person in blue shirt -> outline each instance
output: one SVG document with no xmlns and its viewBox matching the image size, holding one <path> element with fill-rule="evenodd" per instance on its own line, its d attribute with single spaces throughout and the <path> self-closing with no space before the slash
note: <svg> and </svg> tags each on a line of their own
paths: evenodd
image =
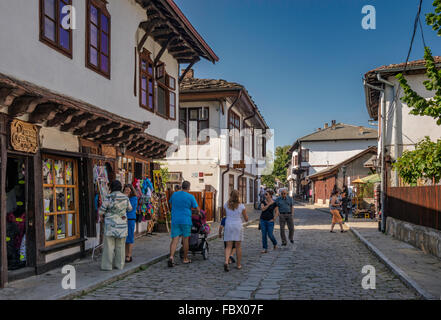
<svg viewBox="0 0 441 320">
<path fill-rule="evenodd" d="M 175 252 L 180 239 L 178 238 L 183 237 L 183 247 L 184 251 L 183 256 L 183 263 L 187 264 L 192 262 L 188 259 L 189 239 L 191 233 L 192 221 L 192 209 L 197 209 L 198 212 L 201 212 L 194 196 L 189 193 L 190 187 L 190 182 L 184 181 L 182 184 L 182 191 L 174 192 L 169 201 L 171 206 L 171 233 L 170 256 L 168 262 L 168 266 L 171 267 L 175 266 L 174 259 Z"/>
<path fill-rule="evenodd" d="M 123 192 L 129 199 L 130 203 L 132 207 L 132 211 L 128 212 L 127 211 L 128 234 L 126 241 L 126 259 L 125 257 L 126 264 L 132 262 L 132 253 L 134 242 L 134 236 L 136 224 L 136 215 L 138 204 L 138 197 L 136 196 L 136 192 L 134 188 L 131 184 L 126 184 L 124 188 Z"/>
</svg>

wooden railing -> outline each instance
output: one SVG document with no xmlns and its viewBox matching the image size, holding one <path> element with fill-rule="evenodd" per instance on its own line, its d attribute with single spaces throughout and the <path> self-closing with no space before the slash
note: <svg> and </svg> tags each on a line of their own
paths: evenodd
<svg viewBox="0 0 441 320">
<path fill-rule="evenodd" d="M 394 218 L 409 222 L 414 224 L 441 230 L 441 186 L 406 187 L 392 187 L 387 189 L 387 215 Z"/>
</svg>

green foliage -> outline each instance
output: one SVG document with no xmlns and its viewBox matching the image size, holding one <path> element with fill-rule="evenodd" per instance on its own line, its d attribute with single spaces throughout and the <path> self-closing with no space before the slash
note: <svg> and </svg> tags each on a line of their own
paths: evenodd
<svg viewBox="0 0 441 320">
<path fill-rule="evenodd" d="M 396 170 L 406 183 L 415 185 L 419 179 L 433 179 L 437 184 L 441 179 L 441 140 L 438 140 L 436 143 L 431 141 L 429 137 L 427 137 L 418 143 L 414 151 L 405 151 L 401 157 L 393 164 L 393 168 Z"/>
<path fill-rule="evenodd" d="M 437 32 L 438 35 L 441 36 L 441 0 L 436 0 L 432 3 L 435 8 L 435 13 L 430 13 L 426 15 L 426 23 L 430 26 L 432 26 L 432 29 Z"/>
<path fill-rule="evenodd" d="M 424 55 L 427 70 L 426 73 L 429 79 L 423 82 L 424 85 L 428 91 L 435 91 L 435 96 L 431 99 L 427 100 L 411 89 L 402 73 L 398 74 L 396 77 L 404 91 L 404 95 L 402 99 L 411 109 L 410 113 L 414 115 L 427 116 L 433 117 L 437 121 L 437 125 L 441 125 L 441 70 L 437 70 L 436 68 L 434 59 L 429 48 L 426 46 Z"/>
<path fill-rule="evenodd" d="M 361 190 L 360 195 L 361 193 L 361 197 L 365 199 L 370 198 L 374 198 L 374 184 L 372 183 L 365 183 L 367 184 L 363 184 L 360 186 Z"/>
<path fill-rule="evenodd" d="M 290 159 L 288 152 L 291 146 L 290 145 L 282 147 L 277 147 L 275 153 L 274 167 L 271 174 L 262 176 L 262 184 L 263 184 L 270 188 L 274 188 L 276 183 L 276 178 L 280 180 L 282 183 L 286 183 L 287 179 L 287 171 L 286 166 Z"/>
</svg>

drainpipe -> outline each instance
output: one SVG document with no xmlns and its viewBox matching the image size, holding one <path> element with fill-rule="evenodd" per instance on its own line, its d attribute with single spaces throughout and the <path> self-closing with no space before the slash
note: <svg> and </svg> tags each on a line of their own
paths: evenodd
<svg viewBox="0 0 441 320">
<path fill-rule="evenodd" d="M 245 124 L 246 121 L 255 117 L 256 113 L 256 111 L 254 107 L 253 109 L 253 113 L 251 116 L 244 118 L 242 124 L 242 128 L 244 128 Z M 241 156 L 241 160 L 244 161 L 245 159 L 244 149 L 244 145 L 245 137 L 242 137 L 242 141 Z M 240 180 L 245 174 L 245 167 L 244 169 L 243 167 L 242 172 L 238 177 L 238 186 Z M 245 200 L 247 199 L 243 199 Z M 245 202 L 247 201 L 243 201 Z"/>
<path fill-rule="evenodd" d="M 231 140 L 231 136 L 229 133 L 228 138 L 228 157 L 227 170 L 222 173 L 221 184 L 221 206 L 225 205 L 224 204 L 224 178 L 225 174 L 229 172 L 231 168 L 230 167 L 230 166 L 231 146 L 230 148 Z M 226 112 L 227 119 L 227 123 L 230 120 L 228 119 L 230 110 L 233 108 L 240 99 L 243 93 L 243 89 L 242 89 L 235 100 L 231 105 Z"/>
<path fill-rule="evenodd" d="M 386 217 L 385 212 L 385 182 L 386 184 L 385 175 L 385 133 L 386 127 L 385 118 L 386 120 L 385 113 L 386 108 L 385 91 L 383 88 L 373 86 L 367 83 L 365 79 L 363 79 L 364 86 L 381 92 L 381 97 L 380 99 L 381 107 L 381 139 L 380 153 L 381 161 L 381 210 L 382 214 L 381 219 L 381 231 L 384 232 L 385 228 L 385 221 Z"/>
<path fill-rule="evenodd" d="M 398 109 L 396 104 L 395 106 L 394 115 L 392 127 L 393 144 L 394 152 L 394 156 L 396 160 L 399 156 L 398 138 Z M 386 94 L 386 90 L 389 89 L 388 91 L 392 91 L 391 97 L 391 101 L 389 105 L 389 112 L 392 106 L 394 100 L 395 102 L 395 85 L 392 83 L 382 78 L 380 74 L 377 74 L 377 78 L 380 82 L 384 83 L 387 87 L 385 89 L 385 96 Z M 394 173 L 394 183 L 395 187 L 398 187 L 399 181 L 398 174 Z"/>
</svg>

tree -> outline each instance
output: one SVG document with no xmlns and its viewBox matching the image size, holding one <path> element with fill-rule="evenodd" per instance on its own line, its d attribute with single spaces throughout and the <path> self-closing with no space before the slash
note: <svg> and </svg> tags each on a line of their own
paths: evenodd
<svg viewBox="0 0 441 320">
<path fill-rule="evenodd" d="M 266 186 L 270 188 L 274 188 L 276 184 L 276 179 L 280 180 L 283 184 L 287 182 L 287 172 L 286 165 L 290 160 L 288 152 L 291 146 L 288 146 L 281 147 L 277 147 L 275 153 L 274 167 L 271 174 L 262 176 L 262 183 Z"/>
<path fill-rule="evenodd" d="M 401 157 L 394 163 L 393 167 L 407 184 L 416 184 L 419 179 L 429 179 L 437 184 L 441 179 L 441 139 L 436 142 L 432 142 L 429 137 L 425 137 L 425 139 L 416 144 L 415 150 L 411 151 L 405 151 Z M 435 61 L 432 55 L 430 48 L 425 47 L 424 57 L 426 64 L 426 73 L 428 80 L 422 82 L 428 91 L 435 91 L 433 98 L 427 100 L 421 96 L 410 87 L 402 73 L 398 74 L 396 77 L 404 91 L 404 95 L 402 99 L 411 109 L 410 113 L 414 115 L 434 117 L 438 125 L 441 125 L 441 70 L 437 70 Z M 441 0 L 436 0 L 432 3 L 435 8 L 435 12 L 426 15 L 426 22 L 441 37 Z"/>
</svg>

